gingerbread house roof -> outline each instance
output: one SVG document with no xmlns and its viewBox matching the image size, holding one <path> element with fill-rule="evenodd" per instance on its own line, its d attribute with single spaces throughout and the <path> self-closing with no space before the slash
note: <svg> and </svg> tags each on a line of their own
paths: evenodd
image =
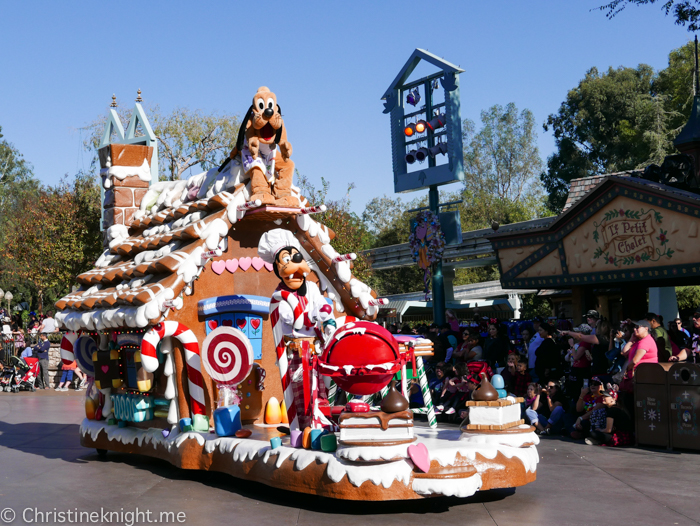
<svg viewBox="0 0 700 526">
<path fill-rule="evenodd" d="M 193 282 L 209 263 L 226 249 L 227 234 L 234 224 L 255 220 L 269 222 L 271 228 L 296 222 L 293 232 L 300 242 L 304 256 L 319 279 L 320 287 L 334 303 L 337 310 L 360 318 L 373 319 L 377 313 L 377 307 L 370 304 L 376 293 L 352 275 L 350 261 L 334 262 L 337 253 L 330 243 L 334 233 L 307 214 L 301 214 L 299 209 L 271 207 L 245 208 L 251 194 L 248 181 L 244 179 L 240 162 L 233 160 L 226 171 L 214 169 L 182 181 L 161 182 L 152 185 L 142 200 L 130 226 L 112 225 L 106 233 L 109 246 L 91 269 L 77 276 L 79 288 L 56 302 L 56 322 L 70 330 L 102 330 L 121 327 L 144 328 L 163 320 L 171 309 L 182 309 L 185 296 L 193 293 Z M 303 207 L 309 205 L 296 188 L 292 189 Z M 107 178 L 103 185 L 109 186 Z"/>
</svg>

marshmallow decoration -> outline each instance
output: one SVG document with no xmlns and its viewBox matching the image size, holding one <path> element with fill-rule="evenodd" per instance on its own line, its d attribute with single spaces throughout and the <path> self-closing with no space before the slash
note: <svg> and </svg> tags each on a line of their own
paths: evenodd
<svg viewBox="0 0 700 526">
<path fill-rule="evenodd" d="M 202 346 L 202 360 L 205 370 L 218 385 L 236 385 L 242 382 L 251 372 L 254 361 L 254 355 L 252 346 L 248 338 L 238 329 L 226 326 L 221 326 L 209 333 Z"/>
<path fill-rule="evenodd" d="M 148 372 L 154 372 L 158 369 L 159 363 L 157 352 L 157 346 L 163 338 L 174 337 L 184 346 L 187 366 L 188 383 L 192 412 L 199 415 L 206 415 L 204 392 L 204 383 L 201 371 L 201 363 L 199 345 L 196 337 L 190 329 L 181 323 L 173 321 L 165 321 L 155 326 L 144 335 L 141 346 L 141 358 L 143 368 Z"/>
</svg>

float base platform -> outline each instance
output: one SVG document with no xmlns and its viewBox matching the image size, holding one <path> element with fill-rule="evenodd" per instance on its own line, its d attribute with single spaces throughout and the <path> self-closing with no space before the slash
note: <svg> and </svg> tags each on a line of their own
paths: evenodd
<svg viewBox="0 0 700 526">
<path fill-rule="evenodd" d="M 269 438 L 281 435 L 274 427 L 244 426 L 252 431 L 250 438 L 220 437 L 212 433 L 174 432 L 165 438 L 161 429 L 152 428 L 122 427 L 85 419 L 80 426 L 81 443 L 84 447 L 160 458 L 180 468 L 223 472 L 237 478 L 254 481 L 277 488 L 343 500 L 370 500 L 374 501 L 407 500 L 438 496 L 468 497 L 481 490 L 521 486 L 534 481 L 539 457 L 536 446 L 540 442 L 530 426 L 520 426 L 506 432 L 480 433 L 464 433 L 457 428 L 434 429 L 417 425 L 414 430 L 418 443 L 424 444 L 429 452 L 430 468 L 427 473 L 420 472 L 406 456 L 407 445 L 400 446 L 340 448 L 333 453 L 289 447 L 289 436 L 282 437 L 282 447 L 271 449 Z"/>
</svg>

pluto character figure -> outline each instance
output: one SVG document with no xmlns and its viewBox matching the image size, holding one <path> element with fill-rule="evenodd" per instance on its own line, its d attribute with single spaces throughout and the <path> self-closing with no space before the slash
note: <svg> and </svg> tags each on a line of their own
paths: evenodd
<svg viewBox="0 0 700 526">
<path fill-rule="evenodd" d="M 288 140 L 281 113 L 275 94 L 262 85 L 258 90 L 242 124 L 236 147 L 232 153 L 240 152 L 244 171 L 251 179 L 251 201 L 260 200 L 263 205 L 270 204 L 286 207 L 300 207 L 299 200 L 291 194 L 291 189 L 295 165 L 291 159 L 292 147 Z"/>
</svg>

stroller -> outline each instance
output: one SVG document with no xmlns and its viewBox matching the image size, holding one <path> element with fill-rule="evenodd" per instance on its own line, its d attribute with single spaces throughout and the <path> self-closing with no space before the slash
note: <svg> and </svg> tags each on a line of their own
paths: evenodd
<svg viewBox="0 0 700 526">
<path fill-rule="evenodd" d="M 20 358 L 13 356 L 10 360 L 16 371 L 12 387 L 12 392 L 17 392 L 21 390 L 25 390 L 34 392 L 36 390 L 35 385 L 37 379 L 40 371 L 38 358 L 29 357 L 25 359 L 26 363 Z"/>
<path fill-rule="evenodd" d="M 16 372 L 14 367 L 9 365 L 5 365 L 2 370 L 0 374 L 0 391 L 11 392 L 14 379 Z"/>
</svg>

